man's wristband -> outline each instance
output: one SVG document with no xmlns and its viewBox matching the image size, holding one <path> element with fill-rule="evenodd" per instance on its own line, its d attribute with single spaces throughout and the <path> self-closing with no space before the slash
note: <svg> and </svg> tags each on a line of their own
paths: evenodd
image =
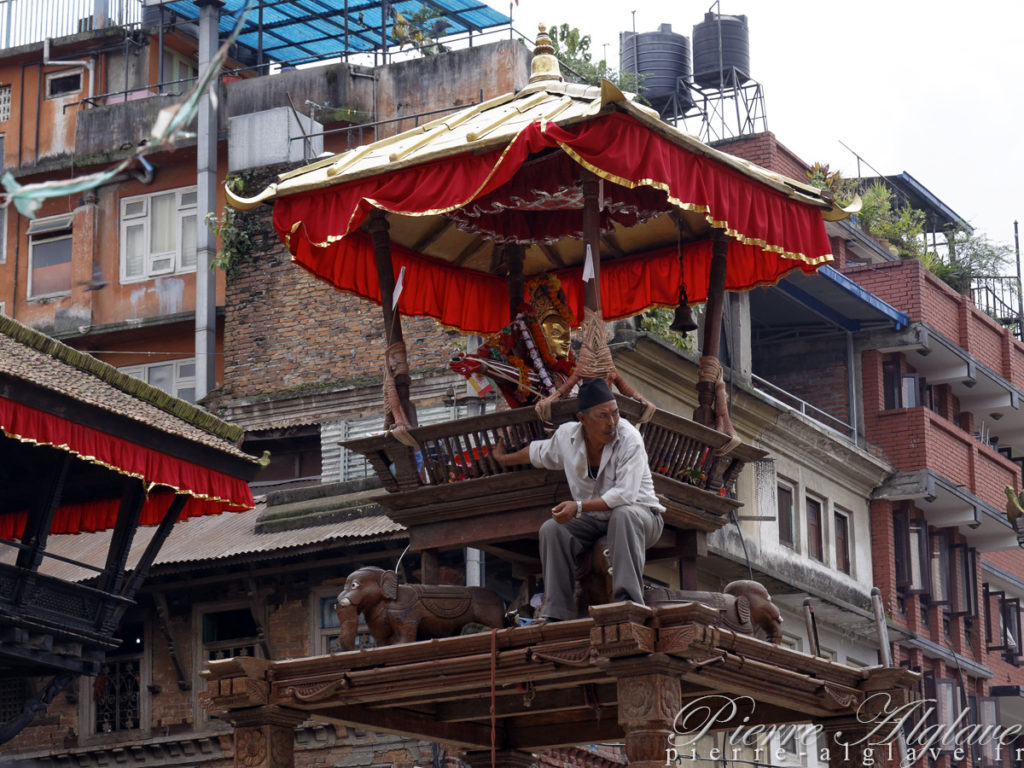
<svg viewBox="0 0 1024 768">
<path fill-rule="evenodd" d="M 578 519 L 582 517 L 583 513 L 583 502 L 580 500 L 576 500 L 576 511 L 574 517 Z"/>
</svg>

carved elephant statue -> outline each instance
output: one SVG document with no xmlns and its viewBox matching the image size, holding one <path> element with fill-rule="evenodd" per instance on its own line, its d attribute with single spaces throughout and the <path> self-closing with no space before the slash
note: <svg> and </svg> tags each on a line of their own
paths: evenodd
<svg viewBox="0 0 1024 768">
<path fill-rule="evenodd" d="M 336 608 L 341 624 L 339 641 L 346 650 L 353 649 L 359 613 L 363 615 L 378 646 L 457 635 L 468 623 L 478 623 L 495 629 L 504 626 L 505 605 L 500 596 L 490 590 L 480 587 L 399 584 L 396 572 L 366 566 L 351 573 L 337 599 Z"/>
<path fill-rule="evenodd" d="M 782 618 L 779 610 L 764 586 L 753 580 L 738 580 L 728 584 L 722 593 L 674 590 L 656 587 L 646 595 L 646 604 L 653 607 L 691 602 L 699 602 L 717 609 L 720 613 L 717 625 L 740 633 L 753 635 L 758 630 L 763 630 L 768 641 L 777 644 L 782 640 Z"/>
</svg>

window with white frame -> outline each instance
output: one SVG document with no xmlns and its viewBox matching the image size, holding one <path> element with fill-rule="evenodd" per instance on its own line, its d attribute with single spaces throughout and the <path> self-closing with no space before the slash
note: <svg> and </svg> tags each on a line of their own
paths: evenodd
<svg viewBox="0 0 1024 768">
<path fill-rule="evenodd" d="M 45 79 L 46 85 L 46 98 L 50 99 L 68 97 L 82 92 L 83 69 L 79 69 L 68 70 L 47 74 Z"/>
<path fill-rule="evenodd" d="M 29 274 L 28 297 L 33 298 L 43 298 L 70 294 L 72 279 L 72 231 L 73 213 L 44 218 L 32 220 L 27 231 L 29 242 Z"/>
<path fill-rule="evenodd" d="M 173 93 L 183 93 L 193 87 L 195 81 L 198 75 L 198 64 L 196 60 L 176 51 L 170 51 L 167 63 L 167 69 L 169 76 L 169 82 L 163 91 Z"/>
<path fill-rule="evenodd" d="M 0 208 L 0 264 L 5 263 L 6 259 L 7 223 L 7 212 L 6 208 Z M 0 170 L 5 167 L 4 157 L 5 149 L 5 135 L 0 133 Z"/>
<path fill-rule="evenodd" d="M 195 362 L 194 357 L 133 366 L 128 366 L 118 369 L 123 373 L 140 379 L 172 395 L 188 402 L 195 403 Z"/>
<path fill-rule="evenodd" d="M 122 284 L 164 275 L 194 271 L 196 266 L 197 222 L 197 187 L 188 187 L 138 196 L 122 198 L 120 205 L 120 269 Z"/>
<path fill-rule="evenodd" d="M 991 651 L 1001 651 L 1005 661 L 1016 666 L 1020 665 L 1024 643 L 1022 633 L 1021 598 L 1008 596 L 1005 591 L 998 590 L 985 583 L 983 587 L 983 600 L 985 608 L 985 632 L 986 650 Z"/>
<path fill-rule="evenodd" d="M 146 625 L 140 621 L 125 621 L 118 629 L 115 635 L 122 642 L 117 650 L 108 654 L 98 676 L 84 679 L 83 732 L 92 735 L 99 735 L 143 730 L 148 722 L 148 706 L 147 687 L 150 673 L 146 661 Z"/>
<path fill-rule="evenodd" d="M 0 122 L 5 122 L 9 120 L 11 115 L 11 85 L 0 85 Z"/>
</svg>

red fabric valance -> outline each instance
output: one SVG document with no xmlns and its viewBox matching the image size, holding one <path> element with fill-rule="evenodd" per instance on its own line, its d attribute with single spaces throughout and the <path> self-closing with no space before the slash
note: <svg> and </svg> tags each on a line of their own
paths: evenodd
<svg viewBox="0 0 1024 768">
<path fill-rule="evenodd" d="M 191 496 L 183 509 L 180 519 L 229 511 L 240 511 L 252 508 L 253 501 L 250 489 L 245 481 L 93 428 L 79 424 L 5 398 L 0 398 L 0 430 L 9 438 L 32 444 L 48 445 L 74 454 L 82 459 L 143 480 L 149 486 L 155 486 L 143 508 L 142 525 L 159 523 L 176 491 Z M 114 526 L 121 497 L 119 490 L 116 498 L 85 504 L 72 504 L 59 507 L 50 533 L 68 533 L 102 530 Z M 24 526 L 25 512 L 0 515 L 0 536 L 19 536 Z"/>
<path fill-rule="evenodd" d="M 391 246 L 395 271 L 406 268 L 404 287 L 398 303 L 399 312 L 411 316 L 429 316 L 450 327 L 484 335 L 496 332 L 508 324 L 508 286 L 502 278 L 473 270 L 465 270 L 395 245 Z M 602 314 L 607 321 L 631 316 L 653 305 L 675 306 L 681 273 L 677 251 L 672 247 L 602 263 L 600 278 Z M 318 258 L 318 250 L 300 240 L 294 260 L 341 290 L 380 303 L 380 293 L 372 244 L 367 234 L 359 230 L 346 238 L 345 260 Z M 727 263 L 726 290 L 743 290 L 778 281 L 777 264 L 752 245 L 734 243 Z M 706 301 L 712 243 L 701 241 L 684 246 L 682 275 L 692 304 Z M 581 266 L 557 270 L 568 305 L 578 319 L 583 317 L 584 295 Z M 791 268 L 813 271 L 811 266 L 795 262 Z"/>
<path fill-rule="evenodd" d="M 627 188 L 646 187 L 662 192 L 675 207 L 702 213 L 712 225 L 730 235 L 728 290 L 743 290 L 775 281 L 796 267 L 809 272 L 832 258 L 820 211 L 812 205 L 799 202 L 717 161 L 685 150 L 626 115 L 615 113 L 564 129 L 552 123 L 531 123 L 502 150 L 447 158 L 314 191 L 277 198 L 274 208 L 274 226 L 300 265 L 343 290 L 380 302 L 370 238 L 356 230 L 374 206 L 396 214 L 423 215 L 450 212 L 487 196 L 509 181 L 532 154 L 556 147 L 604 179 Z M 395 269 L 408 268 L 399 310 L 406 315 L 427 315 L 468 332 L 492 332 L 506 323 L 507 289 L 502 279 L 464 269 L 393 246 Z M 602 264 L 602 300 L 605 319 L 632 315 L 655 303 L 674 305 L 679 283 L 677 256 L 673 253 L 651 252 Z M 710 247 L 697 243 L 684 254 L 687 290 L 693 302 L 704 300 Z M 560 220 L 574 217 L 544 211 L 544 238 Z M 626 261 L 619 281 L 614 276 L 617 261 Z M 511 221 L 528 211 L 505 211 Z M 506 203 L 497 192 L 488 199 Z"/>
</svg>

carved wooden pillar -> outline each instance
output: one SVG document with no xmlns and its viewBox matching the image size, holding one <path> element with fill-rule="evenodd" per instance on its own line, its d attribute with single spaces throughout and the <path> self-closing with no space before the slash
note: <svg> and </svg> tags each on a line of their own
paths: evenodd
<svg viewBox="0 0 1024 768">
<path fill-rule="evenodd" d="M 524 301 L 524 290 L 525 280 L 523 272 L 524 248 L 521 244 L 508 243 L 501 246 L 507 275 L 509 294 L 509 321 L 513 320 L 518 312 L 519 307 Z"/>
<path fill-rule="evenodd" d="M 893 761 L 888 764 L 893 765 L 899 762 L 895 743 L 891 750 L 875 748 L 870 752 L 866 752 L 864 748 L 871 749 L 866 743 L 871 726 L 858 721 L 855 715 L 848 718 L 832 719 L 822 722 L 824 742 L 829 751 L 829 768 L 856 768 L 873 763 L 877 765 L 887 765 L 888 750 L 892 752 Z"/>
<path fill-rule="evenodd" d="M 389 236 L 389 225 L 382 210 L 376 209 L 370 214 L 368 227 L 373 244 L 381 298 L 381 303 L 385 329 L 385 344 L 389 349 L 394 345 L 404 343 L 400 315 L 392 305 L 395 291 L 395 280 Z M 415 410 L 410 399 L 410 377 L 407 371 L 395 373 L 394 378 L 400 405 L 410 425 L 417 426 Z"/>
<path fill-rule="evenodd" d="M 300 714 L 273 706 L 267 706 L 249 710 L 232 711 L 226 718 L 234 725 L 234 768 L 295 768 L 294 751 L 295 729 L 305 718 Z"/>
<path fill-rule="evenodd" d="M 706 307 L 701 357 L 718 358 L 725 291 L 729 238 L 723 234 L 716 233 L 712 248 L 712 258 L 709 271 L 708 297 Z M 715 427 L 715 382 L 699 381 L 697 385 L 698 405 L 694 412 L 694 421 L 703 425 L 711 427 Z"/>
<path fill-rule="evenodd" d="M 585 251 L 588 245 L 591 250 L 594 275 L 593 279 L 586 282 L 584 291 L 586 308 L 591 310 L 600 311 L 601 307 L 600 290 L 600 202 L 599 197 L 600 179 L 591 172 L 584 170 L 582 179 L 583 199 L 583 238 Z"/>
<path fill-rule="evenodd" d="M 681 706 L 681 664 L 659 654 L 653 654 L 641 660 L 631 661 L 615 665 L 614 673 L 617 679 L 618 720 L 625 733 L 625 749 L 630 766 L 637 768 L 664 768 L 674 720 Z"/>
<path fill-rule="evenodd" d="M 200 675 L 207 680 L 207 690 L 200 694 L 200 704 L 205 709 L 234 727 L 234 768 L 294 768 L 294 750 L 295 728 L 306 719 L 305 713 L 271 704 L 270 661 L 251 657 L 237 657 L 208 663 Z"/>
<path fill-rule="evenodd" d="M 680 589 L 694 591 L 698 589 L 698 561 L 707 555 L 706 535 L 704 531 L 689 530 L 677 532 L 681 539 L 681 550 L 678 561 Z"/>
</svg>

